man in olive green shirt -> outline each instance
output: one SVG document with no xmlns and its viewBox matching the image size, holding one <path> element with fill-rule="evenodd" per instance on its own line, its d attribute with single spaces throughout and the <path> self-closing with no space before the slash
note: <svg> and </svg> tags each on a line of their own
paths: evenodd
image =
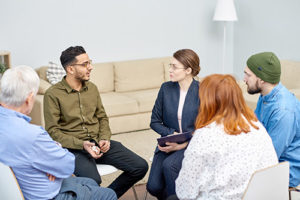
<svg viewBox="0 0 300 200">
<path fill-rule="evenodd" d="M 123 173 L 117 179 L 113 181 L 109 187 L 115 191 L 118 197 L 122 196 L 134 183 L 143 178 L 148 169 L 147 162 L 143 159 L 125 147 L 119 142 L 110 140 L 111 134 L 108 119 L 101 101 L 100 95 L 97 88 L 93 83 L 89 81 L 91 72 L 93 68 L 90 60 L 83 47 L 82 46 L 70 47 L 62 52 L 60 59 L 67 75 L 58 83 L 49 88 L 46 92 L 44 98 L 44 113 L 46 129 L 52 138 L 75 155 L 75 169 L 74 174 L 77 176 L 93 178 L 99 185 L 101 182 L 101 178 L 97 170 L 96 164 L 110 164 L 123 171 Z"/>
</svg>

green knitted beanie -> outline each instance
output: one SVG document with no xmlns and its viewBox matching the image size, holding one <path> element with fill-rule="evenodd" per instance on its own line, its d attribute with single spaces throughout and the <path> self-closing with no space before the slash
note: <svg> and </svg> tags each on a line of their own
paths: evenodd
<svg viewBox="0 0 300 200">
<path fill-rule="evenodd" d="M 262 52 L 264 53 L 259 53 L 251 56 L 247 61 L 247 65 L 250 70 L 258 77 L 264 81 L 267 82 L 274 84 L 278 83 L 280 81 L 281 69 L 280 61 L 279 60 L 275 54 L 271 52 Z"/>
</svg>

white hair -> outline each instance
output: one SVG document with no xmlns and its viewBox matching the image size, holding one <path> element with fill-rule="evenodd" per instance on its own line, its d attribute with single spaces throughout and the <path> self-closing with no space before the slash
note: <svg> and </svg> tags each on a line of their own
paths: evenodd
<svg viewBox="0 0 300 200">
<path fill-rule="evenodd" d="M 36 72 L 31 67 L 22 65 L 20 66 L 14 67 L 7 70 L 5 72 L 2 77 L 0 85 L 0 101 L 5 104 L 12 106 L 18 107 L 22 105 L 26 100 L 26 99 L 32 92 L 35 96 L 36 95 L 38 91 L 40 80 Z"/>
</svg>

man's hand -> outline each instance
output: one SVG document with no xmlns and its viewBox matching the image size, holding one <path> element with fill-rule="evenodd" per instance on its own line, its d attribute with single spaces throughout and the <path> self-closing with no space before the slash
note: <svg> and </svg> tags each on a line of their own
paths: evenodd
<svg viewBox="0 0 300 200">
<path fill-rule="evenodd" d="M 99 147 L 95 146 L 95 143 L 92 143 L 88 141 L 84 141 L 83 144 L 83 149 L 87 151 L 94 159 L 96 159 L 100 158 L 103 154 L 102 152 L 101 154 Z M 95 150 L 96 148 L 96 151 L 93 150 L 93 146 Z"/>
<path fill-rule="evenodd" d="M 106 153 L 110 148 L 110 141 L 106 140 L 100 140 L 99 143 L 99 147 L 100 145 L 101 152 Z"/>
<path fill-rule="evenodd" d="M 56 177 L 52 175 L 47 173 L 46 175 L 48 176 L 49 181 L 55 181 Z"/>
<path fill-rule="evenodd" d="M 158 146 L 159 150 L 164 152 L 169 153 L 171 152 L 180 150 L 186 147 L 188 143 L 189 142 L 181 143 L 183 144 L 174 143 L 166 142 L 166 145 L 168 146 L 162 147 L 159 145 Z"/>
</svg>

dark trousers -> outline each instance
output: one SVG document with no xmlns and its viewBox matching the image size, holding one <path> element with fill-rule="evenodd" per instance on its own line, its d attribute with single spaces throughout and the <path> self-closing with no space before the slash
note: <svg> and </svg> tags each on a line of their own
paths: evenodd
<svg viewBox="0 0 300 200">
<path fill-rule="evenodd" d="M 185 149 L 181 149 L 183 150 L 176 151 L 168 154 L 164 152 L 158 151 L 154 156 L 147 185 L 147 189 L 150 194 L 158 198 L 159 199 L 165 199 L 169 196 L 176 194 L 175 191 L 175 181 L 178 176 L 179 172 L 181 168 Z"/>
<path fill-rule="evenodd" d="M 77 150 L 69 149 L 75 156 L 75 169 L 74 174 L 79 177 L 88 177 L 93 179 L 100 185 L 102 181 L 97 169 L 96 164 L 107 164 L 112 165 L 118 169 L 122 170 L 123 172 L 120 176 L 115 179 L 108 187 L 114 190 L 119 198 L 138 181 L 143 178 L 148 170 L 148 165 L 146 161 L 142 158 L 136 154 L 125 147 L 119 142 L 111 140 L 110 143 L 110 147 L 109 151 L 103 154 L 103 156 L 96 160 L 92 157 L 91 157 L 89 153 L 84 150 Z"/>
</svg>

